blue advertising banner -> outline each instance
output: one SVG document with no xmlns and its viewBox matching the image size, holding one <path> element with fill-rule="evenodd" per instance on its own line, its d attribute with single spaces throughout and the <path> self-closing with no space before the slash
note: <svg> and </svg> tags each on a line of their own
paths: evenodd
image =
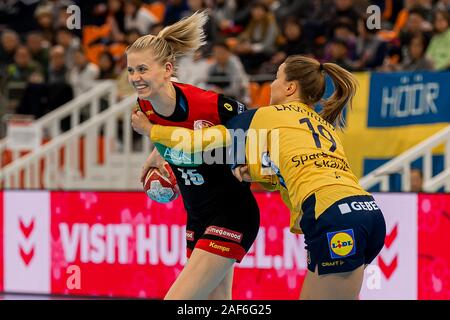
<svg viewBox="0 0 450 320">
<path fill-rule="evenodd" d="M 450 122 L 450 72 L 422 72 L 418 73 L 372 73 L 371 75 L 367 122 L 367 127 L 394 127 L 418 124 L 426 124 Z"/>
<path fill-rule="evenodd" d="M 386 160 L 394 158 L 444 128 L 450 124 L 450 72 L 418 73 L 365 73 L 355 73 L 359 86 L 354 101 L 352 110 L 348 110 L 346 116 L 347 124 L 345 130 L 338 131 L 353 173 L 359 178 L 370 172 L 383 163 L 381 159 Z M 443 151 L 441 147 L 433 151 L 434 156 L 441 155 Z"/>
</svg>

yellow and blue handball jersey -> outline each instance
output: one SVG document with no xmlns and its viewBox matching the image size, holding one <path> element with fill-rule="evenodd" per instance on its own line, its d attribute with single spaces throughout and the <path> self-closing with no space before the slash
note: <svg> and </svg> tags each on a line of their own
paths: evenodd
<svg viewBox="0 0 450 320">
<path fill-rule="evenodd" d="M 323 212 L 337 201 L 350 196 L 363 195 L 371 195 L 360 186 L 356 177 L 351 171 L 340 140 L 334 127 L 307 105 L 297 102 L 275 105 L 249 110 L 234 117 L 224 126 L 216 126 L 195 131 L 173 127 L 153 126 L 151 133 L 152 141 L 193 153 L 226 145 L 232 148 L 234 154 L 233 165 L 247 163 L 252 180 L 260 183 L 269 190 L 279 190 L 283 200 L 291 211 L 290 228 L 293 233 L 301 233 L 300 222 L 302 215 L 302 205 L 305 199 L 314 194 L 316 199 L 314 211 L 317 219 Z M 192 137 L 182 141 L 172 139 L 175 130 L 187 130 L 186 136 Z M 245 141 L 240 143 L 235 137 L 245 130 Z"/>
</svg>

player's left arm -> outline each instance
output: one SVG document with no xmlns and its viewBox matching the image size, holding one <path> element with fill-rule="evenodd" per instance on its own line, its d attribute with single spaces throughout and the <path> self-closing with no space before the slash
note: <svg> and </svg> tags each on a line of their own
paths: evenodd
<svg viewBox="0 0 450 320">
<path fill-rule="evenodd" d="M 181 127 L 171 126 L 153 125 L 150 131 L 150 138 L 153 143 L 158 143 L 170 148 L 182 151 L 185 153 L 194 153 L 202 151 L 208 151 L 217 148 L 228 146 L 231 142 L 231 137 L 226 127 L 222 125 L 218 125 L 211 127 L 194 130 Z"/>
</svg>

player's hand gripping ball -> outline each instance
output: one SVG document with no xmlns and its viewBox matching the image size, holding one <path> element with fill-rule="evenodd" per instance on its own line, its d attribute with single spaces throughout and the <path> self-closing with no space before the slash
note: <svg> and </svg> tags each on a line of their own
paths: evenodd
<svg viewBox="0 0 450 320">
<path fill-rule="evenodd" d="M 180 193 L 175 176 L 172 171 L 169 164 L 165 163 L 164 165 L 165 169 L 169 172 L 170 176 L 168 177 L 164 176 L 157 168 L 150 168 L 147 174 L 143 184 L 144 190 L 149 198 L 159 203 L 166 203 L 170 202 L 174 200 L 178 197 Z"/>
</svg>

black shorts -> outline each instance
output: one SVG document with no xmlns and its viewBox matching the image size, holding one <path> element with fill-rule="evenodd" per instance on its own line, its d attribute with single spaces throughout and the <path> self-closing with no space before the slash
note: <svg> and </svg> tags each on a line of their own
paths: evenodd
<svg viewBox="0 0 450 320">
<path fill-rule="evenodd" d="M 189 258 L 195 247 L 224 257 L 236 259 L 237 263 L 241 261 L 252 245 L 258 233 L 260 222 L 260 215 L 258 206 L 256 200 L 249 189 L 248 194 L 235 200 L 228 199 L 217 206 L 208 210 L 208 213 L 188 212 L 188 216 L 186 228 L 187 258 Z"/>
<path fill-rule="evenodd" d="M 323 212 L 316 221 L 315 216 L 315 209 L 316 197 L 312 195 L 306 199 L 302 205 L 303 215 L 299 225 L 304 233 L 307 253 L 307 268 L 314 273 L 317 265 L 318 275 L 353 271 L 361 265 L 370 264 L 383 248 L 386 232 L 386 227 L 383 215 L 372 196 L 352 196 L 339 200 Z"/>
</svg>

